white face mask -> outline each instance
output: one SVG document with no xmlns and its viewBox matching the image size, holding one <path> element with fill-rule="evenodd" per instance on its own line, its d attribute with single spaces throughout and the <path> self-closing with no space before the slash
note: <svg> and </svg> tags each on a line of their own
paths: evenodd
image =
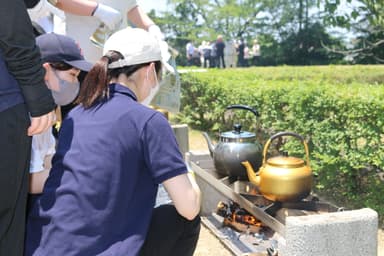
<svg viewBox="0 0 384 256">
<path fill-rule="evenodd" d="M 144 106 L 149 106 L 151 102 L 156 95 L 159 90 L 160 86 L 155 69 L 153 69 L 155 76 L 156 81 L 156 85 L 153 87 L 152 85 L 151 87 L 149 95 L 142 101 L 141 100 L 141 104 L 146 105 Z"/>
</svg>

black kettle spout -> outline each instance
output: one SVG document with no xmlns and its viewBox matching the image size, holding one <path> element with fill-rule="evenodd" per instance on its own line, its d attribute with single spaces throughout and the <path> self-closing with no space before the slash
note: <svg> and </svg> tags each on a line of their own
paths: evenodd
<svg viewBox="0 0 384 256">
<path fill-rule="evenodd" d="M 214 153 L 215 147 L 212 142 L 209 136 L 206 132 L 202 132 L 202 134 L 206 140 L 208 145 L 208 148 L 211 156 L 212 158 Z"/>
</svg>

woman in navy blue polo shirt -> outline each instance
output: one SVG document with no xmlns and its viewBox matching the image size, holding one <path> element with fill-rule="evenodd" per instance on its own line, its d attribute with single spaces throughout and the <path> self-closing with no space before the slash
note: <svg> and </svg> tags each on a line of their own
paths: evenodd
<svg viewBox="0 0 384 256">
<path fill-rule="evenodd" d="M 52 162 L 52 168 L 41 198 L 35 204 L 30 212 L 28 219 L 26 246 L 26 255 L 85 255 L 89 256 L 98 255 L 193 255 L 200 229 L 200 219 L 198 215 L 200 207 L 200 191 L 192 176 L 188 172 L 170 125 L 162 114 L 146 106 L 157 92 L 161 73 L 162 61 L 159 42 L 147 32 L 141 29 L 127 28 L 112 35 L 105 44 L 104 55 L 89 72 L 82 85 L 78 101 L 79 105 L 71 111 L 63 123 L 60 131 L 58 147 Z M 154 208 L 158 184 L 163 184 L 173 202 L 173 205 L 165 205 Z"/>
</svg>

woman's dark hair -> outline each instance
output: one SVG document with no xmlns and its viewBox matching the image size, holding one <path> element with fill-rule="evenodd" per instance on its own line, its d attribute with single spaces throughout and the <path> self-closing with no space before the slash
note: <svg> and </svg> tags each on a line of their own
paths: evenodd
<svg viewBox="0 0 384 256">
<path fill-rule="evenodd" d="M 50 62 L 49 65 L 53 68 L 57 70 L 64 71 L 69 70 L 73 68 L 74 67 L 66 63 L 62 62 Z"/>
<path fill-rule="evenodd" d="M 86 76 L 81 86 L 78 98 L 75 103 L 82 104 L 84 108 L 90 108 L 94 103 L 108 99 L 109 93 L 109 81 L 114 78 L 117 78 L 120 74 L 124 73 L 128 77 L 136 71 L 141 68 L 150 64 L 151 63 L 145 63 L 128 66 L 125 66 L 120 68 L 108 69 L 109 64 L 116 61 L 120 59 L 124 59 L 124 56 L 120 53 L 116 51 L 109 51 L 98 61 L 96 63 Z M 157 74 L 159 74 L 161 67 L 161 61 L 155 61 L 155 69 Z"/>
</svg>

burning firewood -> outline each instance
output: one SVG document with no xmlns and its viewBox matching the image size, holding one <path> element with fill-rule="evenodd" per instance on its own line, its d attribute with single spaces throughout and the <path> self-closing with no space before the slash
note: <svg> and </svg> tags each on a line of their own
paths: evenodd
<svg viewBox="0 0 384 256">
<path fill-rule="evenodd" d="M 224 218 L 223 225 L 231 227 L 240 232 L 249 232 L 256 233 L 260 231 L 263 226 L 262 222 L 257 219 L 252 215 L 242 208 L 236 203 L 232 201 L 230 201 L 227 203 L 220 201 L 217 206 L 216 213 Z"/>
</svg>

